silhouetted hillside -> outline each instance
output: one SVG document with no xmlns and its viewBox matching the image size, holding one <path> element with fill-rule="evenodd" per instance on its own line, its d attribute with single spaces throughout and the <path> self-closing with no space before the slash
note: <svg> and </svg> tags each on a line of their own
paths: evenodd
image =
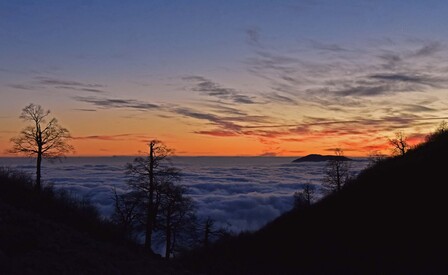
<svg viewBox="0 0 448 275">
<path fill-rule="evenodd" d="M 196 269 L 209 274 L 448 274 L 448 228 L 446 224 L 448 201 L 445 185 L 448 184 L 447 164 L 448 158 L 448 131 L 441 131 L 429 138 L 427 142 L 410 151 L 403 156 L 385 159 L 360 173 L 358 177 L 337 194 L 331 195 L 309 208 L 301 210 L 294 210 L 283 215 L 254 234 L 244 234 L 230 241 L 220 243 L 208 251 L 197 251 L 183 260 L 189 263 Z"/>
<path fill-rule="evenodd" d="M 40 192 L 35 190 L 32 186 L 30 177 L 17 171 L 0 168 L 0 274 L 187 274 L 179 268 L 171 267 L 165 262 L 150 255 L 140 247 L 122 238 L 115 226 L 100 218 L 95 208 L 85 201 L 75 199 L 64 193 L 56 193 L 48 188 Z"/>
</svg>

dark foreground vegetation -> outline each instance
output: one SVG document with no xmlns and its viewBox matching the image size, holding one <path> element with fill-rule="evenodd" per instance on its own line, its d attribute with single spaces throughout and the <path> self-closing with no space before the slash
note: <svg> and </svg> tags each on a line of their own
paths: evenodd
<svg viewBox="0 0 448 275">
<path fill-rule="evenodd" d="M 348 183 L 340 190 L 311 206 L 290 211 L 253 234 L 243 234 L 229 241 L 218 243 L 206 250 L 197 250 L 181 260 L 192 268 L 207 274 L 448 274 L 448 226 L 446 221 L 448 205 L 446 189 L 447 182 L 448 136 L 446 129 L 441 129 L 428 137 L 426 142 L 396 157 L 377 160 L 374 164 Z"/>
<path fill-rule="evenodd" d="M 26 174 L 0 167 L 0 274 L 186 274 L 172 262 L 169 267 L 163 260 L 158 258 L 122 237 L 121 232 L 116 226 L 100 217 L 96 209 L 87 201 L 75 198 L 64 192 L 56 192 L 50 186 L 38 191 L 34 186 L 34 181 Z"/>
</svg>

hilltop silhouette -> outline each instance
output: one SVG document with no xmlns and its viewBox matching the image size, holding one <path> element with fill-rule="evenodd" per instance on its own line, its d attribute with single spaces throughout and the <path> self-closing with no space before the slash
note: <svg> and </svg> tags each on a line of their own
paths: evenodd
<svg viewBox="0 0 448 275">
<path fill-rule="evenodd" d="M 308 155 L 294 160 L 291 162 L 319 162 L 332 160 L 351 161 L 351 159 L 347 157 L 343 156 L 330 155 L 310 154 Z"/>
<path fill-rule="evenodd" d="M 448 274 L 448 227 L 446 221 L 446 211 L 448 204 L 446 189 L 447 176 L 446 171 L 446 161 L 448 157 L 448 132 L 443 130 L 429 136 L 428 141 L 402 155 L 380 160 L 360 173 L 358 177 L 350 182 L 340 191 L 328 196 L 310 207 L 303 209 L 295 209 L 281 216 L 255 233 L 246 233 L 227 241 L 219 243 L 206 251 L 198 250 L 182 260 L 197 270 L 209 274 Z"/>
</svg>

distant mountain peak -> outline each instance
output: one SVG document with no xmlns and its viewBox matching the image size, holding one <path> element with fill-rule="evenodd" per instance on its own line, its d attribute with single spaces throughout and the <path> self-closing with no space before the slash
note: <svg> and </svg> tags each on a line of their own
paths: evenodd
<svg viewBox="0 0 448 275">
<path fill-rule="evenodd" d="M 313 154 L 309 154 L 309 155 L 296 159 L 292 162 L 319 162 L 331 160 L 351 161 L 353 159 L 348 158 L 344 156 L 327 155 Z"/>
</svg>

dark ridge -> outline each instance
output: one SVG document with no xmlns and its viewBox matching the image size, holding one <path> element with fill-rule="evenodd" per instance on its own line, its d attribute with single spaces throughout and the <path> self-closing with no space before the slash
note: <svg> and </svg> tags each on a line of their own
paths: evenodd
<svg viewBox="0 0 448 275">
<path fill-rule="evenodd" d="M 87 201 L 74 198 L 65 193 L 56 192 L 50 187 L 38 192 L 33 186 L 31 178 L 24 173 L 0 167 L 0 274 L 189 274 L 180 267 L 171 264 L 144 251 L 142 247 L 122 237 L 117 227 L 100 217 L 96 209 Z"/>
<path fill-rule="evenodd" d="M 333 160 L 350 161 L 353 160 L 349 158 L 344 156 L 326 155 L 314 154 L 310 154 L 308 155 L 294 160 L 291 162 L 319 162 Z"/>
<path fill-rule="evenodd" d="M 195 251 L 182 260 L 193 268 L 206 274 L 448 274 L 448 225 L 446 221 L 448 205 L 446 188 L 447 182 L 446 166 L 448 159 L 448 132 L 444 130 L 430 136 L 427 142 L 409 151 L 405 155 L 381 160 L 365 170 L 338 193 L 328 196 L 319 202 L 305 209 L 292 210 L 267 225 L 255 233 L 247 233 L 217 244 L 206 251 L 200 250 Z"/>
</svg>

